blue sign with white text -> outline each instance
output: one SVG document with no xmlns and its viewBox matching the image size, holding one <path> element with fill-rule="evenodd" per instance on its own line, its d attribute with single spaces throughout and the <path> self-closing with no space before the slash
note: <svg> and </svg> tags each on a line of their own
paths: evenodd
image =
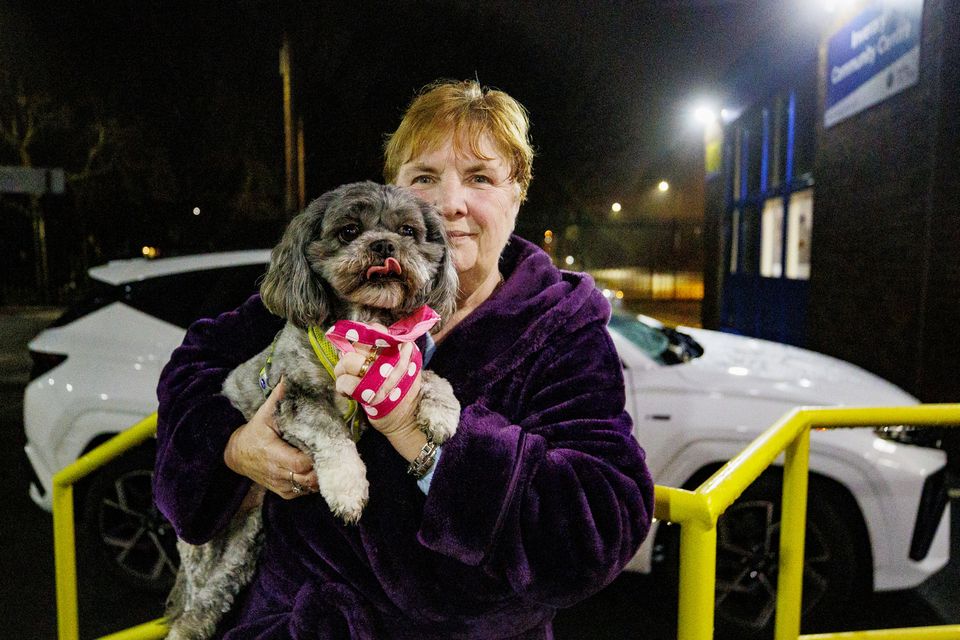
<svg viewBox="0 0 960 640">
<path fill-rule="evenodd" d="M 828 42 L 825 115 L 825 126 L 829 127 L 886 99 L 915 84 L 919 78 L 920 46 L 923 0 L 879 0 L 871 3 L 833 34 Z"/>
</svg>

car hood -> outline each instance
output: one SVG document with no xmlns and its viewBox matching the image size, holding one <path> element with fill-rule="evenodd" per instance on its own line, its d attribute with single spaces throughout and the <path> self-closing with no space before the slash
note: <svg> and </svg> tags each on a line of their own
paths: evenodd
<svg viewBox="0 0 960 640">
<path fill-rule="evenodd" d="M 768 341 L 702 329 L 678 327 L 679 331 L 689 334 L 704 347 L 703 356 L 677 367 L 679 376 L 701 389 L 732 395 L 761 397 L 801 405 L 892 406 L 916 404 L 917 399 L 891 383 L 853 364 L 812 351 Z"/>
</svg>

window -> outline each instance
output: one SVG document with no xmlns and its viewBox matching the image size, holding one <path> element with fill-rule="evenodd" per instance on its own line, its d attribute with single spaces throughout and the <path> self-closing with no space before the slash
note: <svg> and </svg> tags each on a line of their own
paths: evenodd
<svg viewBox="0 0 960 640">
<path fill-rule="evenodd" d="M 770 158 L 770 174 L 769 187 L 776 188 L 783 184 L 785 171 L 786 144 L 788 137 L 788 125 L 787 102 L 782 96 L 778 96 L 774 101 L 773 107 Z"/>
<path fill-rule="evenodd" d="M 761 242 L 760 275 L 766 277 L 781 278 L 782 272 L 783 216 L 783 199 L 779 196 L 766 200 L 762 214 L 761 223 Z"/>
<path fill-rule="evenodd" d="M 793 193 L 790 197 L 788 223 L 786 273 L 787 278 L 807 280 L 810 276 L 810 261 L 813 208 L 813 188 Z"/>
<path fill-rule="evenodd" d="M 744 168 L 747 172 L 746 180 L 747 184 L 747 194 L 752 195 L 758 193 L 761 188 L 762 164 L 764 151 L 763 124 L 763 115 L 761 110 L 747 116 L 747 127 L 744 132 L 744 143 L 746 154 Z"/>
<path fill-rule="evenodd" d="M 199 318 L 216 316 L 223 312 L 236 308 L 257 290 L 259 281 L 266 270 L 266 265 L 255 264 L 197 271 L 158 277 L 125 285 L 122 300 L 134 308 L 181 327 L 185 328 Z"/>
<path fill-rule="evenodd" d="M 732 212 L 730 230 L 731 230 L 730 247 L 730 252 L 729 273 L 736 273 L 739 271 L 738 264 L 739 259 L 740 231 L 740 210 L 735 208 Z"/>
</svg>

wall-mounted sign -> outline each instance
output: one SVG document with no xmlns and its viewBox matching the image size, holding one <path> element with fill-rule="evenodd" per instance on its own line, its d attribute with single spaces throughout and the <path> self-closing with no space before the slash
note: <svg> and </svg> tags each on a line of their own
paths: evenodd
<svg viewBox="0 0 960 640">
<path fill-rule="evenodd" d="M 919 79 L 920 46 L 923 0 L 874 0 L 844 24 L 830 37 L 827 52 L 825 127 L 829 127 L 878 103 L 915 84 Z"/>
</svg>

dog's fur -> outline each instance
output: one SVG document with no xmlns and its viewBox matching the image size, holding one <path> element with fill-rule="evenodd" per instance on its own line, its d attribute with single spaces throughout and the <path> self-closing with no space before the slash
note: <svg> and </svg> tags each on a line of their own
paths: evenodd
<svg viewBox="0 0 960 640">
<path fill-rule="evenodd" d="M 358 522 L 369 494 L 364 464 L 341 416 L 347 400 L 335 392 L 334 382 L 314 354 L 305 328 L 316 325 L 325 328 L 340 318 L 389 325 L 427 303 L 445 319 L 454 311 L 457 281 L 446 242 L 443 221 L 436 209 L 397 187 L 366 182 L 342 186 L 321 196 L 291 222 L 274 251 L 260 294 L 270 312 L 288 319 L 273 346 L 235 369 L 224 383 L 223 392 L 248 420 L 264 402 L 258 376 L 272 347 L 273 357 L 268 379 L 272 388 L 284 376 L 285 395 L 278 405 L 276 424 L 285 439 L 313 457 L 320 492 L 332 512 L 349 524 Z M 171 638 L 209 638 L 223 614 L 230 609 L 237 593 L 251 580 L 262 540 L 261 509 L 236 514 L 227 531 L 203 546 L 178 542 L 182 566 L 166 606 Z M 434 442 L 443 442 L 453 434 L 458 423 L 460 407 L 447 381 L 424 369 L 420 402 L 415 417 L 417 425 Z M 401 264 L 402 273 L 368 277 L 369 267 L 383 265 L 389 256 Z"/>
</svg>

